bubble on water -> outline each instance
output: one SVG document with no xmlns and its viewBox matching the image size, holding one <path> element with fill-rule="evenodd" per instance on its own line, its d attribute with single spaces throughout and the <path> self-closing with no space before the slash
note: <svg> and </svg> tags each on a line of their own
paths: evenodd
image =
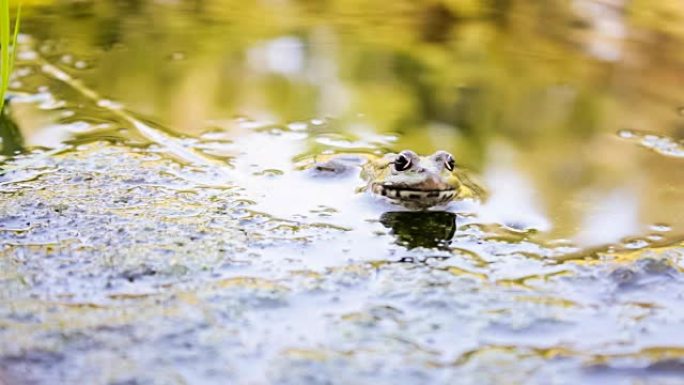
<svg viewBox="0 0 684 385">
<path fill-rule="evenodd" d="M 662 235 L 658 234 L 651 234 L 647 236 L 646 235 L 646 239 L 652 242 L 657 242 L 663 240 L 664 238 Z"/>
<path fill-rule="evenodd" d="M 630 130 L 625 130 L 617 131 L 617 135 L 622 138 L 630 140 L 640 145 L 665 156 L 681 158 L 684 157 L 684 143 L 675 140 L 669 137 L 649 133 Z"/>
<path fill-rule="evenodd" d="M 639 238 L 634 238 L 632 239 L 627 239 L 623 241 L 623 244 L 626 248 L 631 249 L 640 249 L 649 246 L 649 242 L 643 239 Z"/>
<path fill-rule="evenodd" d="M 622 129 L 617 132 L 617 135 L 622 138 L 626 139 L 630 139 L 635 137 L 636 135 L 634 131 L 627 129 Z"/>
<path fill-rule="evenodd" d="M 60 59 L 61 62 L 67 64 L 72 64 L 74 59 L 73 56 L 69 54 L 64 54 Z"/>
<path fill-rule="evenodd" d="M 305 131 L 308 127 L 307 123 L 305 122 L 292 122 L 287 125 L 288 128 L 294 131 Z"/>
<path fill-rule="evenodd" d="M 123 108 L 122 104 L 106 99 L 101 99 L 97 101 L 97 106 L 99 107 L 117 110 Z"/>
<path fill-rule="evenodd" d="M 684 147 L 679 143 L 667 137 L 663 137 L 651 134 L 643 136 L 641 143 L 642 145 L 655 151 L 663 155 L 675 157 L 684 157 Z"/>
<path fill-rule="evenodd" d="M 315 118 L 310 120 L 311 124 L 314 125 L 319 126 L 325 124 L 325 119 Z"/>
<path fill-rule="evenodd" d="M 84 69 L 88 68 L 88 65 L 86 61 L 81 60 L 74 62 L 74 67 L 78 69 Z"/>
<path fill-rule="evenodd" d="M 669 225 L 660 223 L 657 223 L 650 226 L 650 228 L 651 230 L 659 232 L 667 232 L 671 230 L 671 228 Z"/>
</svg>

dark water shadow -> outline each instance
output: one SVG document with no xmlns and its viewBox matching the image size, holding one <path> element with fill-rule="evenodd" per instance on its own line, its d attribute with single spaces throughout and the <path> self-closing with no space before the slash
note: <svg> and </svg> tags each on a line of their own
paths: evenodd
<svg viewBox="0 0 684 385">
<path fill-rule="evenodd" d="M 425 212 L 386 212 L 380 218 L 380 222 L 387 228 L 391 230 L 391 234 L 396 238 L 395 243 L 410 249 L 421 247 L 426 248 L 447 249 L 456 231 L 457 225 L 456 216 L 454 213 L 439 211 L 429 211 Z"/>
<path fill-rule="evenodd" d="M 0 112 L 0 154 L 9 157 L 25 151 L 24 140 L 20 130 L 16 123 L 11 118 L 9 111 L 9 107 L 6 103 L 4 111 Z"/>
</svg>

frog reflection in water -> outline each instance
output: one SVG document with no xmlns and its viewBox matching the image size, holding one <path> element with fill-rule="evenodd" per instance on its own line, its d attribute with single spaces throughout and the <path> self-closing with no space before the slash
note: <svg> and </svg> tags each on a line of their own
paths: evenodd
<svg viewBox="0 0 684 385">
<path fill-rule="evenodd" d="M 436 206 L 444 205 L 455 199 L 467 199 L 482 200 L 485 195 L 483 189 L 471 181 L 463 171 L 456 168 L 455 161 L 452 155 L 445 151 L 438 151 L 428 156 L 420 156 L 409 150 L 405 150 L 397 154 L 392 152 L 378 159 L 373 159 L 365 161 L 343 156 L 335 157 L 325 162 L 317 163 L 315 167 L 317 171 L 340 173 L 348 169 L 350 165 L 357 165 L 362 162 L 361 176 L 367 183 L 361 190 L 367 191 L 374 195 L 383 197 L 392 203 L 414 210 L 423 210 Z"/>
<path fill-rule="evenodd" d="M 379 221 L 384 227 L 391 230 L 391 234 L 395 236 L 395 243 L 410 249 L 421 247 L 425 248 L 448 249 L 452 239 L 455 234 L 457 225 L 456 214 L 444 211 L 394 211 L 381 214 Z"/>
</svg>

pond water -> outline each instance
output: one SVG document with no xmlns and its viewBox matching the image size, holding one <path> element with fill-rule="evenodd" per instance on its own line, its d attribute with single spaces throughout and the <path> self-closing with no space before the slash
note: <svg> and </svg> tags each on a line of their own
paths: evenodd
<svg viewBox="0 0 684 385">
<path fill-rule="evenodd" d="M 451 384 L 675 384 L 684 376 L 684 91 L 684 6 L 668 3 L 576 0 L 535 4 L 523 1 L 365 2 L 213 1 L 185 2 L 106 1 L 30 2 L 25 8 L 9 105 L 0 125 L 0 384 L 351 384 Z M 407 211 L 355 190 L 363 183 L 356 171 L 334 176 L 315 175 L 309 168 L 316 160 L 335 154 L 381 155 L 406 148 L 425 154 L 446 149 L 489 193 L 485 202 L 460 201 L 428 212 Z"/>
</svg>

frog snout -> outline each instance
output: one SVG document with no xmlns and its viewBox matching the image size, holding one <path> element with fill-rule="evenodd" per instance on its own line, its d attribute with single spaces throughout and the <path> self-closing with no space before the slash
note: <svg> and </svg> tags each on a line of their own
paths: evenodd
<svg viewBox="0 0 684 385">
<path fill-rule="evenodd" d="M 437 184 L 441 183 L 441 178 L 437 177 L 439 176 L 432 175 L 427 178 L 427 181 L 434 184 Z"/>
<path fill-rule="evenodd" d="M 439 178 L 439 175 L 441 170 L 437 167 L 433 165 L 425 165 L 427 166 L 422 166 L 416 167 L 416 172 L 420 174 L 431 174 L 431 178 Z"/>
</svg>

